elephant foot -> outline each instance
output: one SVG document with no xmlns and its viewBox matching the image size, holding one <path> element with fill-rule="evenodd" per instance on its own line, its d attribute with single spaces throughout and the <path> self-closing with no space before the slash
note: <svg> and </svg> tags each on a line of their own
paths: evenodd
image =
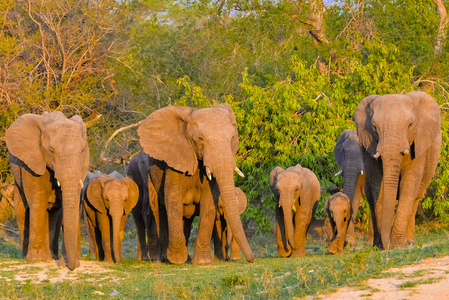
<svg viewBox="0 0 449 300">
<path fill-rule="evenodd" d="M 214 261 L 212 257 L 209 250 L 209 252 L 199 253 L 195 252 L 192 260 L 192 264 L 213 264 Z"/>
<path fill-rule="evenodd" d="M 373 246 L 373 242 L 374 238 L 371 236 L 370 236 L 367 241 L 366 244 L 368 246 Z"/>
<path fill-rule="evenodd" d="M 241 259 L 241 255 L 240 253 L 236 254 L 231 253 L 230 260 L 234 261 L 239 260 Z"/>
<path fill-rule="evenodd" d="M 167 250 L 167 258 L 171 264 L 182 264 L 186 262 L 188 258 L 188 252 L 187 247 L 184 246 L 177 250 L 173 250 L 170 246 Z"/>
<path fill-rule="evenodd" d="M 345 242 L 346 246 L 347 246 L 351 249 L 354 249 L 355 245 L 355 237 L 353 236 L 349 237 L 348 237 Z"/>
<path fill-rule="evenodd" d="M 406 238 L 392 238 L 390 243 L 390 247 L 388 248 L 392 249 L 401 247 L 405 247 L 409 245 L 409 244 Z"/>
<path fill-rule="evenodd" d="M 68 262 L 66 263 L 65 257 L 61 256 L 58 261 L 58 263 L 57 263 L 59 267 L 65 267 L 69 268 L 68 263 Z M 74 270 L 74 269 L 79 267 L 80 265 L 80 260 L 77 260 L 74 267 L 70 270 Z"/>
<path fill-rule="evenodd" d="M 29 261 L 49 261 L 53 259 L 52 255 L 50 251 L 42 250 L 41 249 L 35 250 L 29 249 L 27 254 L 26 256 L 26 260 Z"/>
<path fill-rule="evenodd" d="M 289 249 L 291 251 L 287 252 L 286 252 L 283 246 L 282 247 L 278 247 L 278 254 L 283 257 L 290 257 L 290 256 L 292 253 L 293 252 Z"/>
<path fill-rule="evenodd" d="M 297 250 L 293 251 L 290 257 L 304 257 L 305 255 L 305 250 Z"/>
</svg>

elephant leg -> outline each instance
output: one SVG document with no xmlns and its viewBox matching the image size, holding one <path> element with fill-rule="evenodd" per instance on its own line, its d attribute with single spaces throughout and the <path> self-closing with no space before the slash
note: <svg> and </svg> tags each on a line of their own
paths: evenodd
<svg viewBox="0 0 449 300">
<path fill-rule="evenodd" d="M 409 172 L 405 173 L 400 183 L 400 196 L 395 218 L 393 226 L 390 237 L 390 248 L 402 247 L 407 245 L 406 233 L 410 223 L 410 219 L 415 216 L 411 213 L 416 212 L 414 208 L 416 200 L 419 190 L 419 185 L 414 178 L 419 174 L 423 174 L 418 171 L 422 171 L 423 167 L 421 169 L 415 170 L 409 170 Z"/>
<path fill-rule="evenodd" d="M 185 236 L 183 230 L 183 204 L 181 200 L 181 195 L 183 194 L 181 185 L 173 184 L 170 186 L 166 183 L 165 189 L 165 198 L 168 226 L 168 240 L 167 259 L 174 264 L 184 264 L 188 258 L 188 253 L 185 240 Z M 185 179 L 183 174 L 174 174 L 174 172 L 169 172 L 167 175 L 166 182 L 171 182 L 176 183 L 181 182 Z"/>
<path fill-rule="evenodd" d="M 14 188 L 14 210 L 17 222 L 21 241 L 20 246 L 23 255 L 25 256 L 27 255 L 29 240 L 29 209 L 26 209 L 23 203 L 22 196 L 21 198 L 20 191 L 16 185 Z"/>
<path fill-rule="evenodd" d="M 47 209 L 47 202 L 41 201 L 39 199 L 45 199 L 49 198 L 44 195 L 43 191 L 38 191 L 37 194 L 33 195 L 35 199 L 30 199 L 27 194 L 27 197 L 30 201 L 30 221 L 29 226 L 30 230 L 29 237 L 29 243 L 28 250 L 26 258 L 29 261 L 43 260 L 43 261 L 52 259 L 52 255 L 50 250 L 49 231 L 49 215 Z"/>
<path fill-rule="evenodd" d="M 276 221 L 275 229 L 276 233 L 276 237 L 278 248 L 278 254 L 283 257 L 289 257 L 291 254 L 291 248 L 289 244 L 287 242 L 287 249 L 288 251 L 285 250 L 283 239 L 283 234 L 281 231 L 279 223 Z"/>
<path fill-rule="evenodd" d="M 103 246 L 104 256 L 104 261 L 108 262 L 113 263 L 112 251 L 111 234 L 111 221 L 108 215 L 104 214 L 98 214 L 96 215 L 99 228 L 99 229 L 101 233 L 101 237 Z"/>
<path fill-rule="evenodd" d="M 238 244 L 234 238 L 232 238 L 231 247 L 231 251 L 230 260 L 240 260 L 241 258 L 241 253 L 240 248 Z M 229 234 L 233 235 L 232 234 L 229 230 L 228 234 Z"/>
<path fill-rule="evenodd" d="M 155 219 L 153 218 L 155 217 L 151 218 L 150 219 L 147 230 L 148 238 L 148 250 L 151 262 L 152 261 L 159 262 L 163 261 L 161 259 L 161 247 L 160 240 L 158 234 L 157 225 Z"/>
<path fill-rule="evenodd" d="M 292 253 L 291 257 L 301 257 L 305 256 L 305 252 L 306 236 L 308 227 L 311 220 L 312 214 L 312 208 L 308 206 L 304 205 L 307 201 L 307 199 L 303 199 L 305 203 L 301 204 L 295 215 L 295 227 L 294 238 L 296 249 Z"/>
<path fill-rule="evenodd" d="M 200 200 L 200 210 L 199 229 L 192 261 L 193 264 L 213 264 L 213 259 L 211 253 L 211 246 L 210 244 L 215 220 L 216 210 L 213 198 L 211 192 L 203 192 L 203 195 Z"/>
<path fill-rule="evenodd" d="M 140 260 L 149 261 L 147 248 L 146 235 L 145 228 L 145 224 L 141 211 L 141 205 L 137 204 L 137 205 L 132 211 L 133 218 L 135 222 L 137 233 L 137 240 L 138 246 L 137 244 L 138 255 L 137 259 Z"/>
<path fill-rule="evenodd" d="M 88 240 L 89 246 L 89 250 L 91 259 L 97 259 L 98 257 L 97 255 L 98 249 L 96 249 L 96 248 L 93 236 L 93 232 L 89 223 L 86 211 L 83 203 L 82 207 L 82 211 L 84 223 L 84 225 L 86 229 Z"/>
<path fill-rule="evenodd" d="M 415 228 L 415 218 L 419 203 L 419 200 L 421 199 L 415 199 L 413 205 L 412 212 L 407 228 L 406 235 L 406 239 L 407 243 L 412 244 L 416 243 L 415 242 L 414 230 Z"/>
<path fill-rule="evenodd" d="M 222 224 L 221 219 L 217 218 L 216 217 L 215 224 L 213 231 L 214 249 L 215 259 L 217 260 L 224 261 L 225 259 L 223 247 L 222 242 L 224 237 L 224 233 L 222 229 Z"/>
</svg>

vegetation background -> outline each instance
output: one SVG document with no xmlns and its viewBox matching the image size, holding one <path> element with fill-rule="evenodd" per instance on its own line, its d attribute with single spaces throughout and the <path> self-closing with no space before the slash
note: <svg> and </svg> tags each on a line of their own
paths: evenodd
<svg viewBox="0 0 449 300">
<path fill-rule="evenodd" d="M 442 0 L 367 0 L 363 1 L 281 0 L 123 0 L 58 0 L 48 1 L 26 0 L 0 0 L 0 170 L 2 194 L 8 199 L 7 192 L 13 181 L 9 168 L 4 131 L 20 114 L 59 110 L 70 116 L 79 113 L 87 124 L 92 168 L 107 170 L 118 169 L 123 173 L 131 156 L 140 150 L 136 130 L 140 121 L 156 109 L 170 105 L 205 107 L 224 102 L 231 104 L 238 122 L 240 141 L 237 163 L 246 175 L 244 179 L 236 178 L 236 185 L 242 188 L 248 196 L 249 204 L 243 220 L 250 234 L 270 231 L 273 227 L 274 200 L 268 186 L 268 174 L 277 165 L 287 167 L 298 163 L 313 170 L 321 181 L 322 200 L 342 186 L 342 178 L 333 176 L 339 170 L 332 152 L 339 134 L 347 128 L 355 128 L 352 116 L 359 101 L 370 94 L 402 93 L 420 89 L 432 95 L 440 104 L 443 120 L 443 144 L 439 166 L 426 196 L 421 202 L 418 219 L 449 223 L 448 180 L 448 109 L 449 67 L 446 2 Z M 367 207 L 363 206 L 359 215 L 362 224 L 366 224 Z M 322 219 L 324 212 L 320 206 L 315 216 Z"/>
</svg>

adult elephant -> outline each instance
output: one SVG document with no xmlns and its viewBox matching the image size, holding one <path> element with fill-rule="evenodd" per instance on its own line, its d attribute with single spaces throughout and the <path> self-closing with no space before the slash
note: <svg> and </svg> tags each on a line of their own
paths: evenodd
<svg viewBox="0 0 449 300">
<path fill-rule="evenodd" d="M 424 92 L 416 91 L 405 94 L 373 95 L 365 98 L 361 101 L 356 110 L 354 116 L 357 127 L 357 133 L 364 148 L 364 162 L 366 174 L 365 190 L 373 218 L 374 240 L 374 246 L 381 248 L 394 248 L 414 242 L 415 215 L 419 201 L 423 196 L 435 172 L 439 157 L 442 140 L 441 133 L 441 119 L 439 106 L 433 98 Z M 395 215 L 396 199 L 399 199 L 397 210 Z"/>
<path fill-rule="evenodd" d="M 364 189 L 365 179 L 363 159 L 363 150 L 355 129 L 345 129 L 339 137 L 334 148 L 334 157 L 341 170 L 337 174 L 343 174 L 344 177 L 343 192 L 349 199 L 351 203 L 351 216 L 346 238 L 347 243 L 350 248 L 354 248 L 355 244 L 355 228 L 354 223 L 360 204 L 361 197 L 364 195 Z M 372 224 L 371 217 L 369 222 L 370 232 L 370 239 L 372 242 Z"/>
<path fill-rule="evenodd" d="M 161 255 L 161 247 L 159 239 L 158 220 L 159 222 L 159 206 L 157 202 L 157 194 L 152 183 L 149 179 L 149 162 L 150 158 L 144 151 L 140 151 L 131 158 L 127 171 L 127 175 L 134 180 L 139 189 L 139 196 L 138 201 L 132 212 L 136 226 L 138 241 L 138 259 L 148 261 L 161 261 L 165 259 Z"/>
<path fill-rule="evenodd" d="M 210 245 L 216 210 L 215 204 L 218 199 L 214 199 L 211 191 L 216 188 L 220 191 L 231 229 L 248 262 L 254 262 L 254 256 L 247 241 L 239 215 L 234 183 L 234 170 L 236 170 L 235 155 L 238 149 L 238 135 L 235 117 L 229 105 L 221 104 L 210 108 L 197 109 L 188 107 L 165 107 L 154 112 L 145 119 L 138 129 L 141 144 L 145 152 L 153 159 L 150 163 L 150 175 L 157 192 L 161 195 L 167 215 L 168 235 L 168 242 L 167 257 L 170 262 L 177 264 L 183 263 L 188 259 L 188 255 L 183 228 L 183 205 L 188 205 L 192 203 L 200 203 L 200 223 L 192 263 L 212 263 L 213 259 L 210 251 Z M 160 226 L 161 230 L 165 228 L 162 218 Z"/>
<path fill-rule="evenodd" d="M 87 187 L 85 200 L 85 207 L 88 218 L 90 231 L 94 241 L 96 257 L 97 260 L 103 260 L 107 262 L 112 262 L 121 263 L 121 247 L 124 233 L 124 229 L 128 215 L 136 204 L 139 197 L 139 190 L 137 185 L 130 177 L 124 177 L 116 171 L 108 175 L 103 174 L 92 180 Z"/>
<path fill-rule="evenodd" d="M 305 255 L 305 247 L 307 230 L 320 197 L 320 184 L 315 174 L 310 169 L 304 168 L 300 164 L 284 169 L 280 167 L 276 167 L 271 171 L 269 180 L 271 189 L 276 199 L 277 204 L 276 209 L 276 233 L 279 255 L 286 257 L 300 257 Z"/>
<path fill-rule="evenodd" d="M 25 114 L 16 119 L 6 132 L 6 142 L 10 155 L 9 160 L 16 184 L 15 193 L 15 209 L 21 237 L 22 251 L 28 261 L 57 259 L 58 255 L 58 240 L 62 219 L 64 220 L 64 240 L 68 263 L 68 268 L 72 270 L 79 266 L 78 245 L 80 194 L 89 164 L 89 150 L 87 142 L 86 126 L 78 115 L 68 119 L 63 113 L 55 111 L 51 113 L 35 114 Z"/>
</svg>

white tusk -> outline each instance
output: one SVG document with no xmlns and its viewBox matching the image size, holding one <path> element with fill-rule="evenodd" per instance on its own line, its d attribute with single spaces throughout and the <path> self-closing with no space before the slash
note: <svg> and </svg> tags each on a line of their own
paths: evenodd
<svg viewBox="0 0 449 300">
<path fill-rule="evenodd" d="M 83 182 L 82 180 L 79 181 L 81 188 L 83 188 L 84 187 Z"/>
<path fill-rule="evenodd" d="M 360 174 L 363 175 L 364 174 L 364 170 L 361 170 Z"/>
<path fill-rule="evenodd" d="M 339 176 L 341 173 L 342 175 L 342 172 L 344 171 L 340 170 L 333 176 Z"/>
<path fill-rule="evenodd" d="M 380 153 L 378 152 L 377 152 L 372 156 L 376 159 L 378 159 L 380 157 Z"/>
<path fill-rule="evenodd" d="M 404 155 L 408 155 L 410 153 L 409 150 L 410 149 L 406 149 L 404 152 Z"/>
<path fill-rule="evenodd" d="M 207 168 L 206 166 L 206 173 L 209 180 L 210 182 L 212 180 L 211 171 L 208 166 Z"/>
<path fill-rule="evenodd" d="M 240 176 L 243 178 L 245 177 L 242 171 L 236 166 L 235 168 L 235 172 Z"/>
<path fill-rule="evenodd" d="M 59 181 L 57 181 L 58 188 L 59 187 L 61 186 Z"/>
</svg>

